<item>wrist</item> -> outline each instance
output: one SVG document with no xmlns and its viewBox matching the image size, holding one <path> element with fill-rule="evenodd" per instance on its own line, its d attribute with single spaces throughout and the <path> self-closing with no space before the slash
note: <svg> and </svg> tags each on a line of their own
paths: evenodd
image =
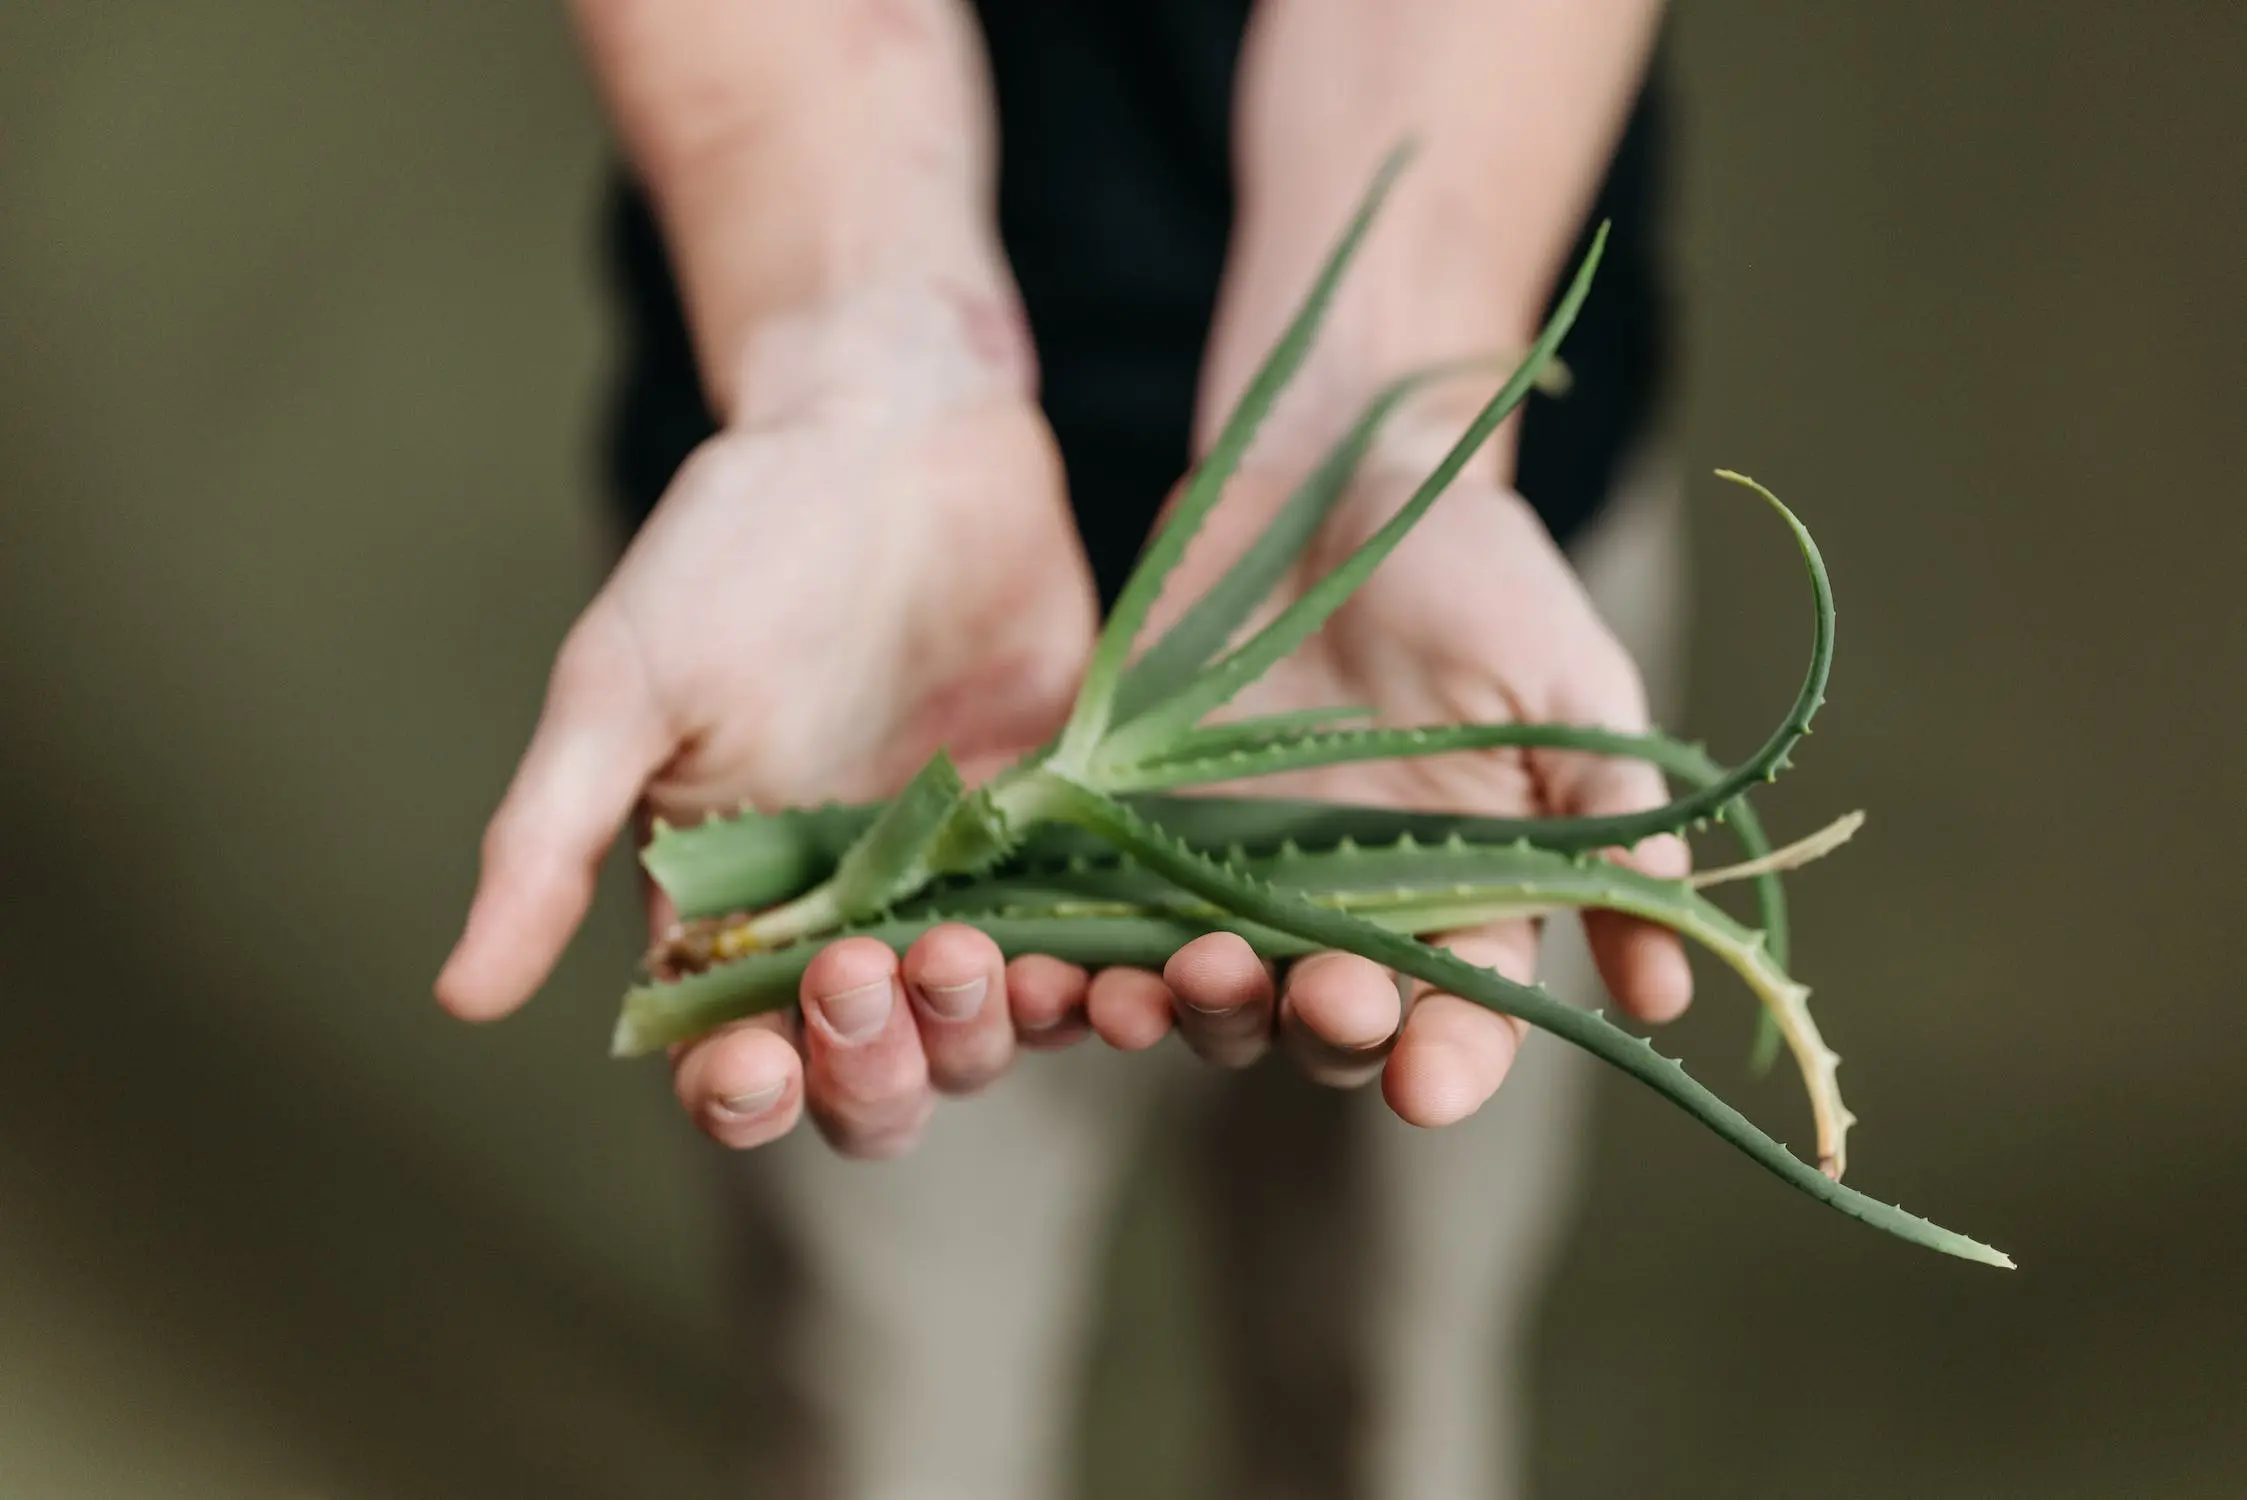
<svg viewBox="0 0 2247 1500">
<path fill-rule="evenodd" d="M 761 315 L 743 331 L 722 385 L 733 394 L 724 409 L 728 427 L 750 428 L 807 422 L 917 425 L 944 411 L 993 402 L 1035 403 L 1037 379 L 1035 357 L 1025 317 L 1010 281 L 926 271 L 836 288 L 820 298 Z"/>
<path fill-rule="evenodd" d="M 1013 303 L 994 213 L 994 126 L 982 53 L 970 13 L 954 0 L 883 0 L 882 5 L 768 0 L 577 0 L 577 12 L 595 72 L 621 140 L 652 200 L 690 329 L 707 398 L 723 422 L 738 418 L 739 383 L 773 330 L 834 325 L 842 342 L 855 344 L 885 321 L 879 305 L 907 303 L 917 291 L 1003 309 Z"/>
<path fill-rule="evenodd" d="M 1439 379 L 1399 405 L 1378 430 L 1360 465 L 1360 474 L 1389 477 L 1414 486 L 1436 469 L 1510 375 L 1528 344 L 1526 338 L 1503 349 L 1483 351 L 1494 356 L 1474 369 Z M 1460 475 L 1509 488 L 1513 482 L 1521 418 L 1518 409 L 1472 452 Z M 1321 442 L 1330 443 L 1342 430 L 1338 427 Z M 1344 421 L 1354 421 L 1363 402 Z"/>
<path fill-rule="evenodd" d="M 1371 432 L 1352 440 L 1366 443 L 1355 467 L 1359 477 L 1419 482 L 1440 465 L 1526 356 L 1531 339 L 1509 336 L 1459 348 L 1431 339 L 1427 355 L 1403 345 L 1324 347 L 1307 359 L 1258 432 L 1246 460 L 1247 466 L 1293 484 L 1324 461 L 1378 403 L 1387 408 Z M 1460 476 L 1500 485 L 1512 484 L 1520 422 L 1518 409 L 1468 455 Z M 1230 412 L 1206 403 L 1200 412 L 1204 443 Z M 1401 399 L 1395 394 L 1400 383 L 1410 386 Z"/>
<path fill-rule="evenodd" d="M 1436 363 L 1517 354 L 1529 346 L 1642 78 L 1660 8 L 1656 0 L 1490 4 L 1490 0 L 1309 0 L 1257 9 L 1244 47 L 1235 127 L 1236 219 L 1205 377 L 1199 437 L 1210 438 L 1270 348 L 1383 154 L 1408 137 L 1420 145 L 1343 281 L 1305 369 L 1269 423 L 1275 441 L 1313 445 L 1339 431 L 1393 378 Z M 1450 413 L 1462 427 L 1475 404 L 1469 381 L 1415 401 L 1414 412 Z M 1416 419 L 1398 422 L 1399 444 Z"/>
<path fill-rule="evenodd" d="M 991 219 L 964 173 L 939 171 L 871 149 L 855 157 L 827 146 L 765 141 L 674 175 L 654 191 L 709 403 L 724 423 L 749 421 L 797 388 L 884 383 L 884 362 L 902 359 L 915 377 L 931 375 L 931 364 L 951 355 L 955 375 L 1008 380 L 1034 390 L 1035 374 L 1025 319 Z"/>
<path fill-rule="evenodd" d="M 1440 211 L 1431 215 L 1428 197 L 1409 200 L 1410 172 L 1341 284 L 1304 363 L 1258 436 L 1259 453 L 1279 461 L 1312 462 L 1399 378 L 1446 366 L 1459 368 L 1418 390 L 1394 411 L 1382 428 L 1368 462 L 1391 458 L 1430 469 L 1507 377 L 1534 340 L 1550 281 L 1549 268 L 1486 238 L 1484 256 L 1470 260 L 1445 240 Z M 1223 304 L 1204 367 L 1197 445 L 1211 440 L 1285 325 L 1282 300 L 1300 296 L 1332 234 L 1311 229 L 1314 214 L 1245 218 L 1233 251 Z M 1478 469 L 1510 473 L 1511 422 L 1473 461 Z M 1347 208 L 1328 217 L 1338 225 Z"/>
</svg>

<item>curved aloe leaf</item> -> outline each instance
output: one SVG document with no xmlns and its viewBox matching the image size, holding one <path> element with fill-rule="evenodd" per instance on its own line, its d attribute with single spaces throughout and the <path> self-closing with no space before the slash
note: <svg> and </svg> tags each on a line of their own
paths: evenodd
<svg viewBox="0 0 2247 1500">
<path fill-rule="evenodd" d="M 1346 949 L 1451 993 L 1519 1018 L 1583 1048 L 1653 1088 L 1781 1180 L 1837 1210 L 1912 1243 L 1983 1264 L 2009 1268 L 2014 1264 L 2003 1252 L 1849 1188 L 1797 1157 L 1651 1046 L 1592 1013 L 1572 1007 L 1534 986 L 1523 986 L 1426 944 L 1231 871 L 1188 848 L 1111 799 L 1074 783 L 1062 782 L 1054 796 L 1071 821 L 1089 829 L 1141 864 L 1240 917 L 1322 946 Z"/>
</svg>

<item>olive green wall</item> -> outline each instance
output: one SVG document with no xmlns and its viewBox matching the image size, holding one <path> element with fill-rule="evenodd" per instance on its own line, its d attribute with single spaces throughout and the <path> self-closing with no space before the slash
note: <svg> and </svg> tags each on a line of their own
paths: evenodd
<svg viewBox="0 0 2247 1500">
<path fill-rule="evenodd" d="M 721 1325 L 713 1160 L 672 1117 L 662 1077 L 600 1056 L 632 921 L 621 879 L 549 996 L 518 1021 L 479 1032 L 445 1023 L 425 995 L 464 898 L 478 828 L 534 712 L 547 653 L 600 565 L 587 458 L 605 335 L 591 255 L 601 137 L 556 8 L 123 1 L 0 9 L 0 1496 L 713 1496 L 737 1412 Z M 1605 1093 L 1597 1188 L 1542 1336 L 1541 1472 L 1547 1496 L 2233 1496 L 2247 1484 L 2247 1314 L 2240 891 L 2243 470 L 2247 120 L 2236 81 L 2247 10 L 2214 4 L 1709 4 L 1681 9 L 1690 458 L 1750 469 L 1799 503 L 1832 558 L 1844 621 L 1833 706 L 1771 808 L 1782 829 L 1862 804 L 1874 819 L 1855 846 L 1799 881 L 1801 949 L 1861 1114 L 1860 1181 L 2017 1251 L 2011 1278 L 1914 1255 L 1810 1209 L 1621 1083 Z M 1781 703 L 1800 651 L 1799 585 L 1768 519 L 1706 481 L 1698 485 L 1694 732 L 1742 747 Z M 1120 1298 L 1142 1310 L 1105 1339 L 1102 1384 L 1178 1441 L 1095 1451 L 1194 1455 L 1206 1444 L 1159 1174 L 1127 1223 Z M 1743 1079 L 1741 1002 L 1716 983 L 1677 1038 L 1704 1076 L 1779 1122 L 1801 1113 L 1785 1085 Z M 1114 1461 L 1103 1493 L 1164 1484 Z"/>
</svg>

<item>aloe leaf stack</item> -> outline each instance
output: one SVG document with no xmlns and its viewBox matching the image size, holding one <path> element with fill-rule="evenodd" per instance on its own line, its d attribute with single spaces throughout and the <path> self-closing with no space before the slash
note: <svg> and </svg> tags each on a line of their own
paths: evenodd
<svg viewBox="0 0 2247 1500">
<path fill-rule="evenodd" d="M 860 932 L 900 948 L 941 921 L 968 921 L 1009 954 L 1048 953 L 1083 965 L 1158 965 L 1181 944 L 1209 931 L 1235 931 L 1273 960 L 1342 948 L 1557 1035 L 1644 1083 L 1790 1186 L 1900 1239 L 1972 1261 L 2010 1268 L 2004 1253 L 1841 1184 L 1850 1116 L 1804 986 L 1790 976 L 1782 873 L 1835 848 L 1856 827 L 1856 815 L 1775 851 L 1746 798 L 1785 767 L 1824 699 L 1834 648 L 1834 602 L 1825 564 L 1807 528 L 1778 498 L 1741 474 L 1718 473 L 1761 496 L 1796 539 L 1814 605 L 1810 662 L 1791 705 L 1759 749 L 1732 768 L 1670 737 L 1555 724 L 1374 725 L 1348 707 L 1210 724 L 1209 717 L 1310 637 L 1412 529 L 1531 390 L 1551 379 L 1556 353 L 1589 293 L 1606 238 L 1603 226 L 1533 346 L 1400 509 L 1355 551 L 1246 636 L 1249 619 L 1297 564 L 1389 415 L 1426 381 L 1457 367 L 1411 375 L 1380 392 L 1223 577 L 1163 635 L 1133 655 L 1151 608 L 1310 347 L 1346 269 L 1410 155 L 1401 147 L 1384 162 L 1304 299 L 1142 556 L 1099 636 L 1071 715 L 1057 737 L 974 789 L 940 752 L 888 802 L 755 812 L 657 831 L 641 858 L 680 918 L 626 996 L 613 1039 L 617 1055 L 645 1054 L 750 1014 L 793 1006 L 803 969 L 826 942 Z M 1803 1161 L 1643 1039 L 1604 1018 L 1430 945 L 1429 937 L 1493 919 L 1569 909 L 1616 910 L 1665 925 L 1709 951 L 1742 979 L 1761 1004 L 1758 1055 L 1785 1047 L 1803 1076 L 1816 1128 L 1816 1162 Z M 1280 799 L 1176 795 L 1189 788 L 1323 766 L 1496 748 L 1542 748 L 1645 759 L 1686 789 L 1664 806 L 1618 817 L 1498 818 Z M 1600 851 L 1722 822 L 1745 850 L 1742 864 L 1684 880 L 1654 879 L 1597 857 Z M 1743 926 L 1699 892 L 1728 878 L 1753 883 L 1759 926 Z"/>
</svg>

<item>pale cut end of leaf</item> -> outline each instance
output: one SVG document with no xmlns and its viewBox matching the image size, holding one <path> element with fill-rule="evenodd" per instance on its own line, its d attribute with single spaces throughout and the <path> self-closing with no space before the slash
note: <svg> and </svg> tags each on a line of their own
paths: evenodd
<svg viewBox="0 0 2247 1500">
<path fill-rule="evenodd" d="M 628 1059 L 640 1056 L 651 1050 L 643 1041 L 635 1018 L 628 1009 L 619 1014 L 612 1031 L 609 1055 L 614 1059 Z"/>
<path fill-rule="evenodd" d="M 1797 869 L 1829 854 L 1843 845 L 1863 826 L 1867 816 L 1861 810 L 1851 812 L 1812 834 L 1757 858 L 1731 865 L 1692 873 L 1687 882 L 1698 889 Z"/>
<path fill-rule="evenodd" d="M 1741 472 L 1725 468 L 1719 468 L 1712 471 L 1714 476 L 1749 489 L 1785 514 L 1792 514 L 1771 490 L 1755 479 Z"/>
</svg>

